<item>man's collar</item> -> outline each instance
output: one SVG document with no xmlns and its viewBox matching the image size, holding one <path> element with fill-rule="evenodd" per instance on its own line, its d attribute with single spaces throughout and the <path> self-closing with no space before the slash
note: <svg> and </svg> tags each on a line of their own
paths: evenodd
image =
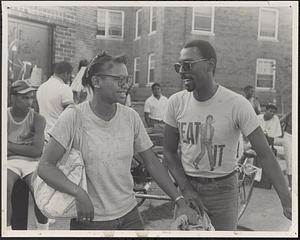
<svg viewBox="0 0 300 240">
<path fill-rule="evenodd" d="M 52 75 L 52 77 L 60 81 L 61 83 L 66 84 L 63 79 L 56 75 Z"/>
<path fill-rule="evenodd" d="M 153 97 L 158 100 L 162 97 L 162 94 L 160 94 L 159 98 L 156 97 L 152 94 Z"/>
</svg>

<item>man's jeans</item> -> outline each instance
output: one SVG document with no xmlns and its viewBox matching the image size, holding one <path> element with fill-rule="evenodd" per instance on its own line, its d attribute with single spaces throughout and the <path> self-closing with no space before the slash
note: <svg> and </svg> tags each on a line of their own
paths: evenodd
<svg viewBox="0 0 300 240">
<path fill-rule="evenodd" d="M 227 178 L 217 181 L 207 183 L 201 182 L 187 176 L 194 189 L 199 195 L 204 205 L 208 210 L 208 214 L 215 229 L 221 231 L 232 231 L 236 230 L 237 226 L 238 216 L 238 178 L 237 173 Z"/>
<path fill-rule="evenodd" d="M 137 207 L 136 207 L 128 213 L 122 217 L 114 220 L 106 221 L 100 221 L 84 222 L 80 222 L 75 219 L 71 219 L 70 226 L 70 230 L 144 230 L 144 224 L 139 212 L 138 211 Z"/>
</svg>

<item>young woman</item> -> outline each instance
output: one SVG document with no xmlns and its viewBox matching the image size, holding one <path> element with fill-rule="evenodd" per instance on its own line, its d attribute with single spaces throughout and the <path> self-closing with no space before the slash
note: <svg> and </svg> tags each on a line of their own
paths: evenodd
<svg viewBox="0 0 300 240">
<path fill-rule="evenodd" d="M 38 168 L 38 175 L 51 186 L 62 192 L 72 195 L 76 198 L 77 218 L 71 220 L 70 230 L 143 230 L 143 222 L 136 207 L 137 203 L 133 189 L 133 181 L 130 170 L 133 153 L 139 153 L 143 159 L 148 170 L 158 184 L 176 203 L 178 210 L 176 215 L 187 215 L 191 224 L 197 224 L 197 212 L 186 205 L 184 199 L 177 190 L 169 176 L 167 171 L 155 156 L 151 148 L 152 144 L 140 118 L 136 111 L 124 105 L 127 92 L 132 83 L 132 79 L 128 74 L 126 66 L 126 60 L 124 56 L 118 57 L 111 56 L 104 52 L 95 56 L 89 64 L 82 80 L 84 86 L 89 86 L 93 91 L 93 99 L 77 105 L 80 113 L 81 127 L 76 131 L 73 146 L 81 151 L 85 163 L 88 185 L 87 192 L 70 181 L 65 176 L 55 165 L 62 158 L 74 131 L 75 117 L 75 110 L 71 108 L 64 110 L 57 123 L 50 132 L 51 138 L 44 152 Z"/>
</svg>

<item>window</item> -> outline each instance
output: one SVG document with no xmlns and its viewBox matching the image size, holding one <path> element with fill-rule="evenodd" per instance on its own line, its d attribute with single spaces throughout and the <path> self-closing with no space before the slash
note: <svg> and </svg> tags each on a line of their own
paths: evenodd
<svg viewBox="0 0 300 240">
<path fill-rule="evenodd" d="M 275 89 L 275 74 L 276 64 L 276 60 L 270 59 L 257 59 L 256 70 L 256 87 L 259 89 Z"/>
<path fill-rule="evenodd" d="M 279 13 L 277 9 L 260 8 L 259 17 L 258 35 L 258 39 L 267 40 L 277 40 L 278 38 L 278 21 Z"/>
<path fill-rule="evenodd" d="M 101 9 L 97 9 L 97 36 L 101 38 L 119 39 L 123 39 L 124 31 L 124 12 L 122 11 L 109 10 Z"/>
<path fill-rule="evenodd" d="M 137 85 L 139 84 L 140 80 L 140 57 L 135 57 L 134 60 L 134 84 Z"/>
<path fill-rule="evenodd" d="M 155 81 L 155 55 L 156 54 L 152 53 L 150 55 L 149 53 L 148 60 L 148 79 L 147 84 L 149 85 Z"/>
<path fill-rule="evenodd" d="M 157 21 L 157 7 L 151 7 L 150 10 L 150 33 L 154 32 L 156 31 Z"/>
<path fill-rule="evenodd" d="M 195 7 L 193 8 L 192 27 L 192 33 L 208 34 L 210 35 L 214 33 L 214 7 Z"/>
<path fill-rule="evenodd" d="M 141 28 L 142 18 L 141 20 L 142 14 L 142 9 L 140 9 L 136 11 L 136 26 L 135 39 L 139 39 L 141 36 L 141 30 L 142 26 Z"/>
</svg>

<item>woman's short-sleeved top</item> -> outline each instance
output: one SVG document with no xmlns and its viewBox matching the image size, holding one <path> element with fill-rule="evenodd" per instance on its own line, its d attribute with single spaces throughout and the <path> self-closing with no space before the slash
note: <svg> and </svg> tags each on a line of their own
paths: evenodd
<svg viewBox="0 0 300 240">
<path fill-rule="evenodd" d="M 80 127 L 76 129 L 76 133 L 73 144 L 74 147 L 81 150 L 86 168 L 88 188 L 88 193 L 94 206 L 95 216 L 94 221 L 106 221 L 116 219 L 126 214 L 135 207 L 137 203 L 135 197 L 133 190 L 133 181 L 130 169 L 133 155 L 136 152 L 142 152 L 152 147 L 152 143 L 137 112 L 131 108 L 118 104 L 115 116 L 109 121 L 105 121 L 95 115 L 90 107 L 89 101 L 77 105 L 80 113 Z M 56 124 L 50 132 L 51 136 L 66 148 L 71 140 L 74 133 L 76 112 L 75 109 L 67 108 L 61 115 Z"/>
</svg>

